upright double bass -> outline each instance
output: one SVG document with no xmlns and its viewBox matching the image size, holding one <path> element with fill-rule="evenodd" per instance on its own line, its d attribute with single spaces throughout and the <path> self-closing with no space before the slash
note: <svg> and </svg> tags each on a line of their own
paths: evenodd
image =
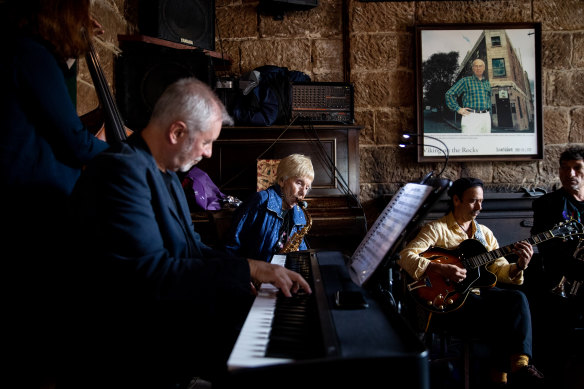
<svg viewBox="0 0 584 389">
<path fill-rule="evenodd" d="M 110 144 L 119 143 L 125 141 L 127 137 L 132 131 L 124 126 L 123 120 L 107 82 L 105 75 L 100 65 L 96 51 L 89 35 L 84 32 L 86 38 L 88 43 L 89 49 L 86 55 L 86 62 L 97 93 L 100 105 L 101 113 L 103 117 L 103 125 L 96 135 L 99 139 L 105 139 Z"/>
</svg>

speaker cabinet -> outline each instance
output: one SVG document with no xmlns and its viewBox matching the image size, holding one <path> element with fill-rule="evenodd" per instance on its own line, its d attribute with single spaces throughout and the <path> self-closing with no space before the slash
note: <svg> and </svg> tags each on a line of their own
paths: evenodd
<svg viewBox="0 0 584 389">
<path fill-rule="evenodd" d="M 157 100 L 168 85 L 181 78 L 188 77 L 195 77 L 213 88 L 215 83 L 213 64 L 209 56 L 204 54 L 201 50 L 177 49 L 140 42 L 125 42 L 122 46 L 122 53 L 116 58 L 115 71 L 116 101 L 122 117 L 127 127 L 135 131 L 141 130 L 147 123 Z"/>
<path fill-rule="evenodd" d="M 215 0 L 139 0 L 138 26 L 141 34 L 214 51 L 215 47 Z"/>
</svg>

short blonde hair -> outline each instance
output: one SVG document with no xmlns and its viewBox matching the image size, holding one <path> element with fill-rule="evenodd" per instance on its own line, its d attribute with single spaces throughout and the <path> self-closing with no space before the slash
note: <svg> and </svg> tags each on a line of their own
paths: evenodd
<svg viewBox="0 0 584 389">
<path fill-rule="evenodd" d="M 310 158 L 301 154 L 291 154 L 280 161 L 278 165 L 276 177 L 276 182 L 279 184 L 291 177 L 304 177 L 309 178 L 312 182 L 314 179 L 314 169 Z"/>
</svg>

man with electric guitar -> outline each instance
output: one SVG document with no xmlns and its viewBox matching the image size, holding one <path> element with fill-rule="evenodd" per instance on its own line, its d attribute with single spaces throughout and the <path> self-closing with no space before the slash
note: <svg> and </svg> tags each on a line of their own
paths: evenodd
<svg viewBox="0 0 584 389">
<path fill-rule="evenodd" d="M 490 378 L 494 386 L 506 385 L 507 381 L 515 387 L 536 387 L 543 384 L 543 376 L 530 362 L 532 355 L 532 335 L 531 314 L 527 298 L 523 292 L 510 288 L 495 287 L 496 282 L 519 285 L 523 283 L 523 272 L 529 265 L 533 252 L 532 245 L 526 240 L 500 249 L 497 240 L 489 228 L 475 221 L 482 208 L 483 194 L 483 182 L 475 178 L 460 178 L 454 182 L 448 193 L 451 199 L 451 211 L 445 216 L 422 227 L 417 236 L 401 251 L 398 263 L 413 280 L 407 286 L 415 300 L 432 313 L 438 313 L 432 317 L 433 323 L 448 328 L 451 332 L 485 339 L 491 347 L 490 354 Z M 512 255 L 518 259 L 512 264 L 506 259 L 505 255 Z M 544 235 L 541 239 L 550 238 Z"/>
<path fill-rule="evenodd" d="M 534 218 L 534 225 L 531 233 L 537 233 L 546 230 L 564 220 L 574 219 L 581 222 L 584 217 L 584 147 L 571 147 L 563 151 L 559 159 L 559 176 L 562 186 L 557 190 L 542 196 L 533 202 Z M 575 255 L 578 249 L 582 247 L 581 240 L 573 239 L 568 241 L 554 240 L 541 245 L 539 250 L 543 257 L 545 269 L 549 283 L 549 288 L 558 284 L 565 275 L 570 283 L 575 280 L 583 281 L 584 277 L 584 262 Z M 583 297 L 584 290 L 563 291 L 566 295 Z"/>
<path fill-rule="evenodd" d="M 543 367 L 546 372 L 546 381 L 553 383 L 553 388 L 565 388 L 568 381 L 567 374 L 577 374 L 578 378 L 574 377 L 578 382 L 584 382 L 584 369 L 575 367 L 575 362 L 579 360 L 582 367 L 584 362 L 581 356 L 584 339 L 577 328 L 584 328 L 584 239 L 554 240 L 541 244 L 538 248 L 542 263 L 542 270 L 535 279 L 530 278 L 530 284 L 537 286 L 531 288 L 528 294 L 533 312 L 535 334 L 541 334 L 542 343 L 537 343 L 544 351 Z M 559 157 L 559 177 L 562 187 L 533 201 L 534 221 L 532 234 L 547 230 L 552 226 L 567 219 L 582 221 L 584 217 L 584 148 L 580 146 L 571 146 L 564 150 Z"/>
</svg>

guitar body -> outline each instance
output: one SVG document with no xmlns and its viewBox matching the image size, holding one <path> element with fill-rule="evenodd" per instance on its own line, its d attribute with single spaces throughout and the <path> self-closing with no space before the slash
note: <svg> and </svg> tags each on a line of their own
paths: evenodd
<svg viewBox="0 0 584 389">
<path fill-rule="evenodd" d="M 459 308 L 463 305 L 471 289 L 478 287 L 491 287 L 495 285 L 497 280 L 496 275 L 486 269 L 487 265 L 499 258 L 513 253 L 513 247 L 515 243 L 487 252 L 486 248 L 479 242 L 473 239 L 464 240 L 456 249 L 448 249 L 436 247 L 432 247 L 418 255 L 437 263 L 455 265 L 467 269 L 467 276 L 462 282 L 457 283 L 447 279 L 433 271 L 427 270 L 422 279 L 410 281 L 407 285 L 407 289 L 416 301 L 426 309 L 433 312 L 442 313 L 450 312 Z M 584 235 L 584 226 L 578 221 L 572 219 L 557 225 L 552 229 L 542 232 L 526 240 L 529 244 L 534 245 L 554 238 L 573 239 Z"/>
<path fill-rule="evenodd" d="M 425 308 L 433 312 L 440 313 L 450 312 L 461 307 L 465 301 L 471 289 L 478 287 L 491 287 L 495 285 L 497 280 L 495 275 L 487 270 L 485 265 L 474 268 L 465 265 L 465 259 L 488 252 L 479 241 L 472 239 L 464 240 L 456 249 L 448 249 L 437 247 L 431 247 L 419 255 L 429 260 L 444 264 L 449 264 L 466 268 L 467 274 L 466 279 L 459 283 L 446 279 L 436 272 L 427 271 L 422 279 L 409 283 L 407 287 L 416 301 Z"/>
</svg>

